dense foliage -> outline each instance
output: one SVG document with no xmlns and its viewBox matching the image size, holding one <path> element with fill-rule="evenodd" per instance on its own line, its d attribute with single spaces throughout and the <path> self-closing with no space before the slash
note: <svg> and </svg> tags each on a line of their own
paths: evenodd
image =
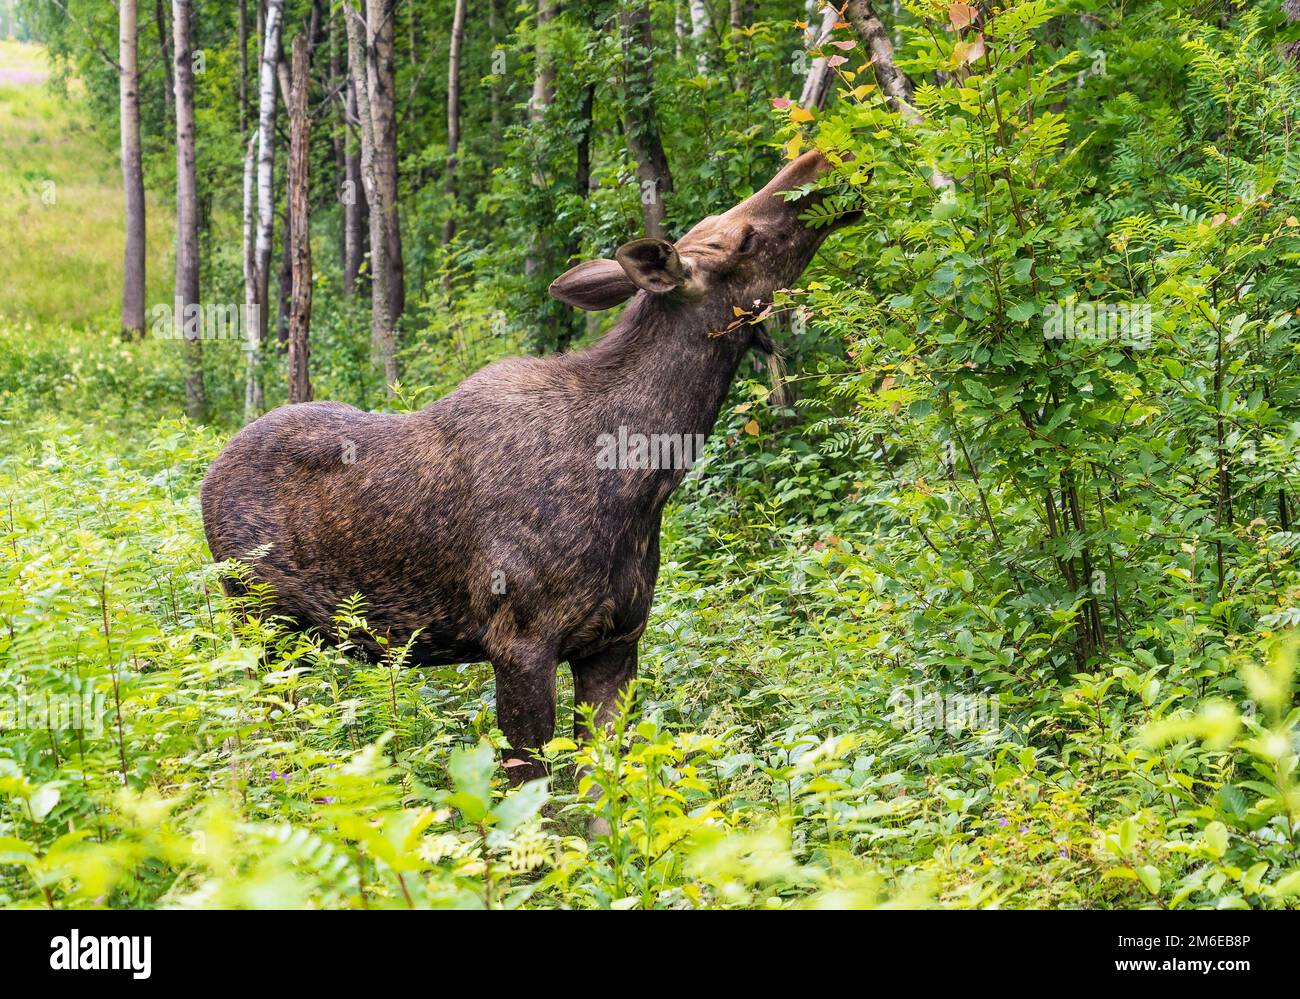
<svg viewBox="0 0 1300 999">
<path fill-rule="evenodd" d="M 864 220 L 831 236 L 811 270 L 762 317 L 784 350 L 794 402 L 780 406 L 765 374 L 746 366 L 702 464 L 673 499 L 634 711 L 593 746 L 556 739 L 553 783 L 503 792 L 488 667 L 404 668 L 401 651 L 372 666 L 260 614 L 257 588 L 239 609 L 224 601 L 201 535 L 196 483 L 240 415 L 241 352 L 208 350 L 212 425 L 180 419 L 181 363 L 174 343 L 121 343 L 113 324 L 31 310 L 0 325 L 0 701 L 0 904 L 53 906 L 656 907 L 927 905 L 962 907 L 1293 907 L 1300 892 L 1300 712 L 1295 703 L 1300 418 L 1298 69 L 1282 48 L 1295 35 L 1278 4 L 1018 0 L 988 7 L 905 0 L 887 20 L 919 114 L 900 114 L 883 96 L 848 23 L 834 28 L 836 89 L 824 109 L 799 107 L 803 5 L 756 3 L 736 29 L 717 3 L 704 44 L 675 28 L 688 5 L 656 2 L 655 100 L 674 179 L 665 203 L 674 233 L 747 193 L 784 157 L 816 144 L 841 165 L 820 216 L 861 208 Z M 571 257 L 607 254 L 641 228 L 639 193 L 622 135 L 621 47 L 605 4 L 575 3 L 537 32 L 529 6 L 469 30 L 464 172 L 455 202 L 441 185 L 445 84 L 416 57 L 398 59 L 410 307 L 402 325 L 405 388 L 388 403 L 369 359 L 364 305 L 340 294 L 334 193 L 321 184 L 312 370 L 319 398 L 416 407 L 494 357 L 598 334 L 543 292 Z M 200 4 L 200 170 L 209 201 L 204 284 L 238 299 L 239 142 L 228 95 L 234 58 L 230 5 Z M 76 27 L 39 21 L 48 5 L 30 4 L 53 55 L 85 82 L 81 106 L 111 134 L 117 89 Z M 555 57 L 557 98 L 538 119 L 523 114 L 536 44 Z M 146 118 L 152 186 L 167 189 L 170 148 L 156 79 Z M 446 52 L 445 4 L 401 7 L 420 51 Z M 592 186 L 573 190 L 575 129 L 590 133 Z M 50 707 L 87 704 L 92 728 L 60 727 Z M 338 610 L 340 635 L 365 627 L 361 602 Z M 438 236 L 451 211 L 461 216 L 452 244 Z M 587 835 L 592 813 L 607 819 L 609 834 Z M 317 160 L 329 177 L 328 129 Z"/>
</svg>

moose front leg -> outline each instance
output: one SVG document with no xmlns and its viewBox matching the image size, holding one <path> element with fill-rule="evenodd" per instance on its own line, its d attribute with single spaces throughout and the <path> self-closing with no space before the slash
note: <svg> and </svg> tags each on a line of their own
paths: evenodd
<svg viewBox="0 0 1300 999">
<path fill-rule="evenodd" d="M 498 724 L 510 746 L 503 756 L 509 784 L 515 786 L 529 780 L 545 776 L 548 770 L 540 757 L 540 749 L 554 736 L 557 658 L 554 654 L 535 650 L 519 650 L 492 660 L 495 675 Z"/>
</svg>

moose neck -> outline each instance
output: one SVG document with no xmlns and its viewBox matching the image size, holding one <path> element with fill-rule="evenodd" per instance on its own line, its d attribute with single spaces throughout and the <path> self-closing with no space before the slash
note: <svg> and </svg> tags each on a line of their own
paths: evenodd
<svg viewBox="0 0 1300 999">
<path fill-rule="evenodd" d="M 614 329 L 583 354 L 602 366 L 608 365 L 609 378 L 600 380 L 607 394 L 600 404 L 607 416 L 638 433 L 710 435 L 741 359 L 749 344 L 751 330 L 747 326 L 724 332 L 730 322 L 730 309 L 691 306 L 638 294 Z"/>
<path fill-rule="evenodd" d="M 615 491 L 622 503 L 659 509 L 701 455 L 703 443 L 711 433 L 742 356 L 748 347 L 751 332 L 746 326 L 719 334 L 729 325 L 730 309 L 693 307 L 640 294 L 630 303 L 619 323 L 597 343 L 571 358 L 585 369 L 583 381 L 592 389 L 590 398 L 596 433 L 619 454 L 620 488 Z"/>
</svg>

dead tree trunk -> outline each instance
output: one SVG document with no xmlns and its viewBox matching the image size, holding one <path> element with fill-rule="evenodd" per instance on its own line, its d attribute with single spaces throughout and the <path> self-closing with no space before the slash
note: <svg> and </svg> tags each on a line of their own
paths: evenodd
<svg viewBox="0 0 1300 999">
<path fill-rule="evenodd" d="M 202 422 L 206 415 L 206 399 L 201 348 L 202 322 L 199 276 L 198 205 L 197 193 L 193 96 L 193 78 L 190 47 L 190 0 L 173 0 L 173 48 L 175 55 L 175 98 L 177 163 L 176 196 L 176 260 L 174 302 L 183 335 L 186 372 L 186 411 L 191 420 Z"/>
<path fill-rule="evenodd" d="M 657 124 L 653 91 L 653 42 L 649 2 L 642 2 L 622 12 L 622 24 L 625 86 L 624 110 L 629 148 L 634 161 L 641 191 L 641 201 L 646 235 L 666 239 L 664 197 L 672 191 L 672 180 Z"/>
<path fill-rule="evenodd" d="M 138 14 L 136 0 L 121 0 L 119 12 L 119 75 L 121 156 L 125 211 L 125 238 L 122 299 L 120 319 L 123 338 L 130 339 L 143 337 L 146 255 L 145 202 L 141 150 L 138 56 Z"/>
<path fill-rule="evenodd" d="M 292 250 L 292 288 L 288 354 L 288 394 L 290 403 L 311 401 L 312 393 L 309 371 L 309 335 L 312 301 L 309 181 L 310 147 L 310 121 L 308 109 L 310 70 L 307 36 L 300 32 L 294 39 L 292 47 L 292 81 L 289 110 L 290 126 L 290 147 L 288 169 L 290 195 L 288 224 Z"/>
</svg>

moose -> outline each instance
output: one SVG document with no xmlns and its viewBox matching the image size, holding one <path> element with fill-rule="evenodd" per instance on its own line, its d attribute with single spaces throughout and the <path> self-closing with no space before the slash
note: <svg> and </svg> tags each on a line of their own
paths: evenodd
<svg viewBox="0 0 1300 999">
<path fill-rule="evenodd" d="M 554 736 L 558 663 L 571 665 L 576 703 L 593 705 L 598 725 L 608 720 L 637 669 L 638 641 L 646 625 L 658 572 L 661 515 L 668 498 L 686 475 L 685 462 L 597 461 L 598 440 L 668 437 L 695 442 L 711 432 L 741 359 L 750 348 L 772 349 L 758 324 L 735 321 L 736 309 L 752 311 L 799 277 L 830 230 L 852 220 L 856 212 L 816 229 L 800 218 L 823 195 L 811 186 L 832 165 L 812 150 L 785 165 L 763 188 L 721 215 L 706 217 L 676 242 L 635 238 L 610 258 L 584 261 L 557 278 L 548 290 L 555 299 L 584 310 L 605 310 L 631 300 L 612 329 L 584 350 L 544 357 L 512 357 L 490 364 L 420 411 L 398 414 L 370 413 L 336 402 L 301 403 L 273 410 L 235 434 L 211 465 L 200 493 L 205 533 L 215 560 L 248 559 L 252 577 L 271 586 L 274 610 L 298 627 L 332 635 L 332 616 L 348 597 L 363 594 L 369 630 L 395 645 L 410 643 L 410 665 L 488 661 L 495 671 L 498 723 L 509 745 L 504 762 L 511 785 L 546 773 L 536 751 Z M 381 656 L 381 644 L 361 637 L 362 654 Z M 245 585 L 227 579 L 229 594 Z"/>
</svg>

